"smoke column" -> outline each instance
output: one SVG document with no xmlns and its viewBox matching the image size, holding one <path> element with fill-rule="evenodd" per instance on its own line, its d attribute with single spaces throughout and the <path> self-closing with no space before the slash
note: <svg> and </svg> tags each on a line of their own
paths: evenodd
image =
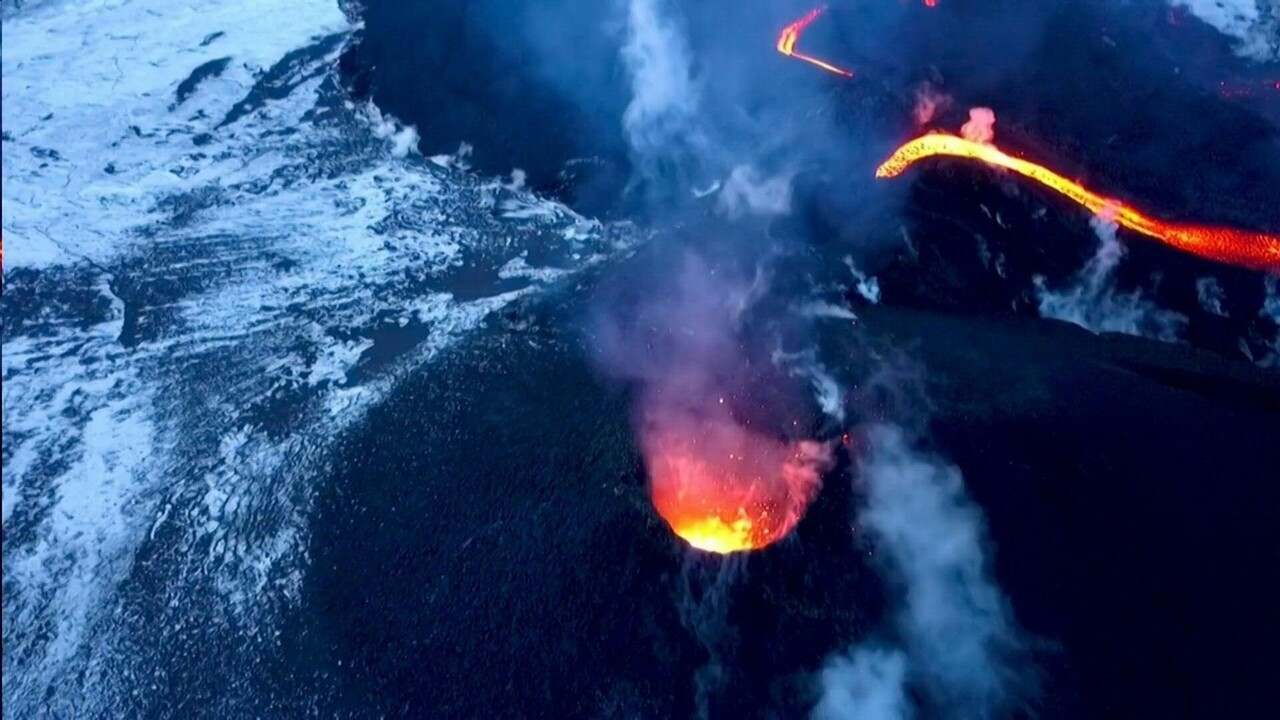
<svg viewBox="0 0 1280 720">
<path fill-rule="evenodd" d="M 1167 342 L 1176 342 L 1188 321 L 1187 317 L 1173 311 L 1161 309 L 1139 291 L 1125 292 L 1117 289 L 1115 275 L 1124 254 L 1124 248 L 1117 237 L 1117 224 L 1102 217 L 1094 217 L 1090 223 L 1100 241 L 1095 254 L 1066 287 L 1056 290 L 1048 289 L 1042 276 L 1034 277 L 1040 315 L 1069 322 L 1096 333 L 1115 332 L 1151 338 Z"/>
<path fill-rule="evenodd" d="M 868 500 L 856 519 L 875 541 L 886 571 L 901 581 L 902 597 L 891 634 L 897 645 L 875 641 L 829 661 L 820 678 L 822 697 L 813 714 L 819 719 L 867 718 L 875 720 L 913 716 L 907 688 L 917 689 L 931 710 L 946 717 L 987 717 L 1010 700 L 1011 683 L 1017 679 L 1007 661 L 1019 646 L 1016 628 L 1006 599 L 989 574 L 984 520 L 978 507 L 967 498 L 958 469 L 912 450 L 900 428 L 880 425 L 868 429 L 869 448 L 858 469 Z"/>
<path fill-rule="evenodd" d="M 970 141 L 985 144 L 993 143 L 995 135 L 994 127 L 996 120 L 994 111 L 988 108 L 976 107 L 969 110 L 969 120 L 961 126 L 961 136 Z"/>
<path fill-rule="evenodd" d="M 1270 276 L 1264 279 L 1264 289 L 1265 295 L 1263 304 L 1258 314 L 1262 317 L 1269 319 L 1276 328 L 1276 333 L 1271 344 L 1271 352 L 1258 362 L 1264 367 L 1280 367 L 1280 279 L 1276 276 Z"/>
<path fill-rule="evenodd" d="M 598 357 L 609 373 L 636 384 L 639 397 L 635 419 L 655 507 L 676 534 L 698 549 L 721 553 L 763 547 L 781 538 L 794 527 L 818 490 L 820 475 L 830 464 L 829 450 L 815 442 L 783 440 L 737 416 L 734 409 L 751 402 L 744 394 L 752 371 L 750 358 L 744 349 L 742 319 L 768 284 L 763 273 L 748 277 L 727 266 L 710 262 L 687 246 L 664 258 L 648 277 L 653 281 L 619 302 L 599 308 L 592 326 Z"/>
<path fill-rule="evenodd" d="M 678 536 L 697 549 L 721 554 L 759 548 L 780 540 L 796 525 L 818 490 L 821 474 L 831 463 L 828 449 L 817 443 L 779 436 L 780 427 L 760 427 L 759 418 L 771 415 L 749 391 L 754 368 L 745 316 L 768 289 L 768 266 L 774 247 L 761 247 L 744 238 L 721 242 L 726 225 L 712 222 L 700 233 L 666 238 L 662 222 L 681 216 L 690 200 L 717 191 L 712 207 L 727 220 L 785 214 L 791 209 L 790 174 L 763 175 L 725 139 L 716 102 L 708 105 L 706 89 L 698 79 L 680 5 L 660 0 L 626 0 L 620 57 L 630 79 L 631 96 L 621 121 L 637 175 L 659 234 L 645 251 L 652 268 L 638 262 L 598 301 L 591 326 L 597 357 L 607 374 L 631 382 L 637 391 L 634 420 L 655 508 Z M 749 128 L 751 119 L 734 116 Z"/>
<path fill-rule="evenodd" d="M 918 128 L 925 128 L 933 122 L 939 111 L 947 109 L 953 100 L 950 96 L 936 89 L 929 82 L 923 82 L 916 87 L 915 94 L 915 102 L 912 115 Z"/>
<path fill-rule="evenodd" d="M 840 656 L 829 661 L 821 676 L 824 693 L 813 713 L 814 720 L 898 720 L 911 716 L 905 685 L 907 662 L 905 653 L 897 649 L 874 647 L 862 647 L 853 649 L 848 656 Z"/>
<path fill-rule="evenodd" d="M 687 172 L 688 163 L 696 163 L 710 151 L 698 119 L 700 90 L 693 74 L 691 53 L 680 22 L 664 11 L 664 0 L 628 0 L 626 17 L 626 36 L 621 56 L 631 80 L 632 97 L 622 117 L 624 131 L 638 172 L 646 181 L 657 182 L 674 180 L 664 176 L 663 167 Z M 688 176 L 674 178 L 675 185 L 685 185 L 692 181 Z"/>
</svg>

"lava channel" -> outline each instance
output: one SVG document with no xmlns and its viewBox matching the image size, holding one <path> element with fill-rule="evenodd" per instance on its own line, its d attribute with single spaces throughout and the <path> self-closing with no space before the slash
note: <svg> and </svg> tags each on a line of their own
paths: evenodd
<svg viewBox="0 0 1280 720">
<path fill-rule="evenodd" d="M 828 9 L 824 6 L 813 9 L 799 19 L 783 28 L 778 36 L 776 47 L 779 53 L 809 63 L 826 71 L 846 77 L 853 77 L 853 73 L 815 57 L 796 51 L 795 46 L 804 30 Z"/>
<path fill-rule="evenodd" d="M 947 156 L 974 160 L 1006 169 L 1038 182 L 1063 195 L 1094 213 L 1102 213 L 1125 228 L 1157 240 L 1179 250 L 1219 262 L 1262 271 L 1280 272 L 1280 237 L 1259 232 L 1217 226 L 1170 223 L 1149 217 L 1117 200 L 1101 196 L 1045 167 L 1023 159 L 1010 156 L 991 145 L 978 143 L 948 134 L 931 133 L 912 140 L 899 147 L 875 172 L 877 178 L 894 178 L 918 162 L 936 156 Z"/>
<path fill-rule="evenodd" d="M 722 554 L 763 548 L 783 538 L 796 526 L 820 487 L 822 472 L 831 466 L 828 447 L 813 441 L 786 442 L 759 435 L 726 418 L 696 423 L 678 422 L 668 429 L 649 422 L 641 437 L 653 505 L 675 534 L 693 547 L 704 551 Z"/>
</svg>

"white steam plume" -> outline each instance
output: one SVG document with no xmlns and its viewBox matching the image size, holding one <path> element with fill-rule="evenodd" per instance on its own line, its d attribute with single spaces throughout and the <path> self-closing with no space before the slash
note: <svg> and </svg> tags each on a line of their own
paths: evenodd
<svg viewBox="0 0 1280 720">
<path fill-rule="evenodd" d="M 889 571 L 901 579 L 902 607 L 896 612 L 894 634 L 902 644 L 898 650 L 879 645 L 856 647 L 847 655 L 830 660 L 822 675 L 822 698 L 815 711 L 814 718 L 908 718 L 914 709 L 906 699 L 909 685 L 939 714 L 946 717 L 988 717 L 1004 706 L 1012 695 L 1010 683 L 1015 677 L 1007 661 L 1020 645 L 1010 606 L 989 573 L 985 524 L 980 509 L 967 497 L 957 468 L 916 452 L 896 426 L 874 426 L 868 433 L 869 449 L 859 468 L 866 487 L 867 504 L 858 521 L 875 540 Z"/>
<path fill-rule="evenodd" d="M 845 404 L 846 391 L 839 381 L 820 361 L 814 348 L 810 348 L 798 353 L 787 353 L 779 348 L 773 352 L 771 359 L 776 366 L 786 369 L 792 376 L 804 378 L 812 390 L 814 398 L 825 415 L 838 423 L 843 423 L 846 417 Z M 821 316 L 842 319 L 856 318 L 846 310 L 844 315 L 838 313 L 843 308 L 829 307 L 813 304 L 800 310 L 812 317 Z"/>
<path fill-rule="evenodd" d="M 891 564 L 903 575 L 906 587 L 906 605 L 900 621 L 913 669 L 921 673 L 928 689 L 946 702 L 974 708 L 994 707 L 1001 698 L 1005 672 L 1001 665 L 1001 651 L 1015 639 L 1010 607 L 987 571 L 985 524 L 980 509 L 967 498 L 959 469 L 914 452 L 899 429 L 882 425 L 870 431 L 871 448 L 861 470 L 867 482 L 868 505 L 861 519 L 880 542 Z"/>
<path fill-rule="evenodd" d="M 1213 276 L 1198 278 L 1196 283 L 1197 295 L 1200 305 L 1206 312 L 1223 317 L 1229 317 L 1222 304 L 1225 299 L 1225 291 Z"/>
<path fill-rule="evenodd" d="M 1100 241 L 1097 252 L 1076 275 L 1071 284 L 1055 292 L 1048 289 L 1042 276 L 1034 277 L 1041 316 L 1067 321 L 1096 333 L 1115 332 L 1176 343 L 1188 319 L 1181 314 L 1160 308 L 1137 290 L 1127 293 L 1119 290 L 1115 283 L 1115 272 L 1126 251 L 1116 236 L 1117 224 L 1102 217 L 1096 217 L 1090 222 Z"/>
<path fill-rule="evenodd" d="M 765 215 L 783 215 L 789 213 L 792 201 L 791 178 L 788 174 L 771 177 L 762 177 L 756 169 L 747 165 L 739 165 L 731 171 L 718 196 L 718 209 L 729 217 L 739 217 L 746 214 Z"/>
<path fill-rule="evenodd" d="M 901 650 L 866 647 L 854 649 L 847 657 L 841 656 L 830 661 L 822 673 L 823 696 L 813 713 L 814 720 L 899 720 L 910 717 L 910 706 L 905 694 L 907 658 Z"/>
<path fill-rule="evenodd" d="M 419 143 L 419 135 L 415 125 L 403 125 L 400 121 L 390 114 L 383 114 L 379 108 L 371 101 L 364 106 L 364 112 L 373 128 L 374 135 L 380 139 L 389 141 L 391 153 L 394 157 L 401 158 L 407 157 L 410 153 L 416 154 L 420 152 Z"/>
<path fill-rule="evenodd" d="M 698 121 L 701 92 L 693 73 L 691 52 L 682 27 L 666 10 L 664 0 L 627 0 L 626 39 L 621 54 L 631 78 L 632 97 L 623 115 L 623 125 L 626 136 L 642 172 L 653 173 L 662 160 L 682 161 L 681 153 L 688 151 L 699 153 L 704 149 L 703 134 Z"/>
<path fill-rule="evenodd" d="M 1264 281 L 1264 302 L 1259 312 L 1259 316 L 1270 320 L 1277 328 L 1275 337 L 1271 345 L 1270 352 L 1258 362 L 1264 367 L 1280 367 L 1280 278 L 1273 276 L 1268 276 Z"/>
<path fill-rule="evenodd" d="M 716 209 L 731 218 L 748 214 L 765 216 L 786 214 L 791 210 L 793 170 L 761 172 L 758 161 L 763 153 L 757 148 L 746 150 L 717 124 L 725 121 L 724 112 L 717 112 L 695 70 L 696 63 L 677 4 L 664 0 L 626 0 L 625 38 L 620 54 L 631 79 L 631 98 L 623 114 L 623 130 L 640 180 L 675 193 L 703 197 L 719 190 Z"/>
<path fill-rule="evenodd" d="M 880 303 L 881 293 L 877 278 L 866 274 L 857 267 L 851 256 L 844 256 L 843 261 L 850 270 L 855 282 L 855 288 L 861 297 L 873 305 Z"/>
</svg>

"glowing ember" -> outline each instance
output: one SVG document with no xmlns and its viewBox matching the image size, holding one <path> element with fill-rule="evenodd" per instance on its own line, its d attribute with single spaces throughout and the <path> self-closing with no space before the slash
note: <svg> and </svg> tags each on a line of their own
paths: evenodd
<svg viewBox="0 0 1280 720">
<path fill-rule="evenodd" d="M 781 54 L 809 63 L 829 72 L 846 77 L 852 77 L 853 73 L 814 57 L 795 50 L 795 46 L 804 30 L 826 11 L 826 6 L 813 9 L 796 21 L 783 28 L 778 37 L 776 47 Z"/>
<path fill-rule="evenodd" d="M 1225 81 L 1219 81 L 1219 95 L 1224 98 L 1255 98 L 1260 95 L 1259 90 L 1265 90 L 1280 91 L 1280 81 L 1274 80 L 1266 80 L 1261 82 L 1249 83 L 1229 83 Z"/>
<path fill-rule="evenodd" d="M 943 134 L 928 134 L 902 145 L 876 171 L 876 178 L 890 178 L 898 176 L 919 161 L 936 156 L 948 156 L 975 160 L 1010 170 L 1044 185 L 1065 196 L 1094 213 L 1107 213 L 1121 226 L 1155 239 L 1177 249 L 1216 261 L 1259 270 L 1280 271 L 1280 236 L 1222 227 L 1169 223 L 1149 217 L 1116 200 L 1101 196 L 1040 165 L 1007 155 L 993 146 L 976 143 L 955 136 Z"/>
<path fill-rule="evenodd" d="M 786 536 L 795 527 L 818 490 L 822 471 L 830 465 L 827 449 L 819 443 L 807 441 L 787 443 L 750 432 L 725 417 L 705 421 L 697 432 L 676 432 L 649 426 L 641 436 L 654 506 L 676 534 L 696 549 L 721 554 L 763 548 Z"/>
</svg>

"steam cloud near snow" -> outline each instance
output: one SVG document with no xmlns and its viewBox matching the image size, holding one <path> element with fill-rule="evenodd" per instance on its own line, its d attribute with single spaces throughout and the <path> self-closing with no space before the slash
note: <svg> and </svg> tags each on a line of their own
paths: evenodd
<svg viewBox="0 0 1280 720">
<path fill-rule="evenodd" d="M 913 449 L 901 429 L 879 424 L 868 431 L 869 449 L 859 468 L 868 501 L 856 520 L 875 541 L 887 571 L 901 579 L 902 603 L 884 637 L 853 648 L 846 654 L 830 659 L 820 677 L 822 697 L 813 714 L 815 720 L 887 720 L 913 717 L 916 709 L 908 697 L 920 697 L 943 717 L 985 717 L 1004 706 L 1015 694 L 1016 675 L 1008 661 L 1021 645 L 1010 606 L 990 574 L 984 518 L 979 508 L 967 497 L 959 470 Z"/>
<path fill-rule="evenodd" d="M 623 115 L 623 126 L 641 174 L 655 175 L 658 171 L 657 159 L 675 153 L 677 162 L 688 159 L 684 155 L 696 156 L 706 150 L 698 124 L 699 92 L 692 70 L 691 53 L 682 28 L 674 18 L 664 11 L 663 0 L 629 0 L 626 22 L 627 37 L 621 55 L 631 78 L 632 98 Z"/>
<path fill-rule="evenodd" d="M 651 201 L 667 202 L 675 197 L 702 197 L 716 193 L 717 210 L 727 217 L 782 215 L 790 211 L 793 169 L 767 166 L 768 146 L 787 130 L 781 122 L 738 111 L 736 107 L 760 101 L 734 95 L 728 102 L 714 97 L 699 74 L 681 3 L 669 0 L 626 0 L 620 57 L 630 79 L 631 95 L 621 121 L 634 166 L 633 186 L 643 186 Z M 718 76 L 714 82 L 724 85 L 727 79 Z"/>
</svg>

